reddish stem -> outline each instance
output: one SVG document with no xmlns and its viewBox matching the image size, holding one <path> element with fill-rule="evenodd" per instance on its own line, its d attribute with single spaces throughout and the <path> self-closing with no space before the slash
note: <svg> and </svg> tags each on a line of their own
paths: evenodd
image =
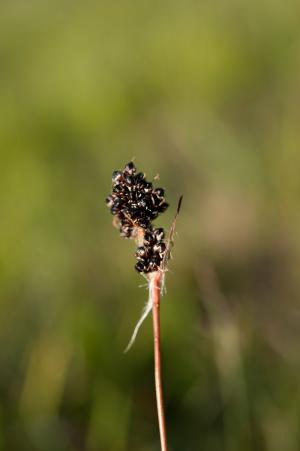
<svg viewBox="0 0 300 451">
<path fill-rule="evenodd" d="M 154 347 L 154 364 L 155 384 L 158 419 L 159 426 L 161 447 L 161 451 L 167 451 L 167 440 L 165 420 L 163 397 L 162 379 L 161 372 L 161 364 L 160 341 L 160 301 L 161 285 L 163 273 L 157 270 L 153 275 L 150 281 L 153 297 L 153 325 Z"/>
</svg>

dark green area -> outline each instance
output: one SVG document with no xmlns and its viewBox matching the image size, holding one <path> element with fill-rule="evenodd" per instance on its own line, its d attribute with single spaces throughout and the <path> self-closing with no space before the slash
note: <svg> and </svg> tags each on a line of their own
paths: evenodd
<svg viewBox="0 0 300 451">
<path fill-rule="evenodd" d="M 145 323 L 132 350 L 124 356 L 123 351 L 147 297 L 143 278 L 134 272 L 134 242 L 120 239 L 103 201 L 110 190 L 110 174 L 135 156 L 137 165 L 150 179 L 158 173 L 171 207 L 158 222 L 163 227 L 169 226 L 181 193 L 184 197 L 162 311 L 163 369 L 170 451 L 298 451 L 300 447 L 299 271 L 300 263 L 300 90 L 300 6 L 297 0 L 210 1 L 127 2 L 47 0 L 1 1 L 0 12 L 0 132 L 1 154 L 0 200 L 0 451 L 157 451 L 159 447 L 154 391 L 151 319 Z"/>
</svg>

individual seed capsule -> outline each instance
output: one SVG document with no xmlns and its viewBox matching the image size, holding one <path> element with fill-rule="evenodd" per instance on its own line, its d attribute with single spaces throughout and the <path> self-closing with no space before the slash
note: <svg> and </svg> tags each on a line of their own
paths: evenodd
<svg viewBox="0 0 300 451">
<path fill-rule="evenodd" d="M 152 220 L 153 220 L 157 218 L 159 214 L 160 213 L 156 210 L 149 210 L 147 211 L 147 215 L 151 221 Z"/>
<path fill-rule="evenodd" d="M 159 213 L 162 213 L 166 211 L 169 206 L 170 205 L 166 202 L 163 202 L 158 208 Z"/>
<path fill-rule="evenodd" d="M 133 174 L 137 171 L 136 170 L 134 163 L 131 161 L 125 165 L 124 172 L 128 172 L 127 173 L 132 175 Z"/>
<path fill-rule="evenodd" d="M 132 204 L 128 210 L 130 218 L 134 221 L 141 217 L 142 211 L 138 208 L 136 204 Z"/>
<path fill-rule="evenodd" d="M 121 228 L 123 226 L 130 225 L 128 222 L 127 218 L 122 217 L 124 216 L 119 215 L 120 224 Z"/>
<path fill-rule="evenodd" d="M 144 260 L 147 255 L 147 249 L 146 251 L 145 247 L 141 246 L 136 249 L 135 256 L 140 260 Z"/>
<path fill-rule="evenodd" d="M 129 238 L 132 236 L 132 231 L 133 231 L 132 227 L 128 226 L 122 226 L 120 229 L 120 234 L 122 237 Z"/>
<path fill-rule="evenodd" d="M 106 199 L 105 201 L 107 206 L 107 207 L 111 208 L 114 202 L 113 196 L 109 195 Z"/>
<path fill-rule="evenodd" d="M 150 182 L 146 182 L 144 186 L 144 189 L 145 193 L 149 193 L 153 188 L 152 183 Z"/>
<path fill-rule="evenodd" d="M 151 232 L 147 231 L 144 236 L 144 244 L 147 246 L 149 246 L 155 243 L 155 238 Z"/>
<path fill-rule="evenodd" d="M 113 207 L 118 208 L 120 208 L 123 203 L 122 199 L 118 198 L 120 197 L 115 197 L 113 200 Z"/>
<path fill-rule="evenodd" d="M 120 171 L 114 171 L 112 175 L 112 182 L 114 183 L 118 183 L 122 180 L 123 176 L 122 172 Z"/>
<path fill-rule="evenodd" d="M 142 199 L 138 200 L 137 204 L 141 209 L 145 209 L 147 206 L 147 201 L 144 196 Z"/>
<path fill-rule="evenodd" d="M 110 210 L 112 215 L 118 215 L 120 211 L 120 209 L 118 207 L 112 206 Z"/>
<path fill-rule="evenodd" d="M 135 269 L 139 272 L 141 273 L 146 272 L 147 272 L 147 265 L 142 261 L 138 261 L 135 265 Z"/>
<path fill-rule="evenodd" d="M 153 246 L 153 251 L 154 253 L 163 254 L 165 252 L 166 248 L 166 247 L 165 243 L 161 242 L 157 243 Z"/>
<path fill-rule="evenodd" d="M 145 197 L 145 193 L 143 191 L 139 190 L 135 193 L 135 196 L 137 200 L 137 202 L 142 201 Z"/>
<path fill-rule="evenodd" d="M 150 272 L 155 271 L 157 271 L 160 265 L 161 260 L 158 258 L 151 258 L 151 260 L 149 262 L 149 270 Z"/>
<path fill-rule="evenodd" d="M 128 187 L 131 187 L 132 183 L 133 185 L 134 179 L 131 175 L 125 174 L 124 176 L 124 180 Z"/>
<path fill-rule="evenodd" d="M 160 259 L 159 255 L 156 254 L 152 256 L 150 260 L 150 262 L 157 263 L 155 264 L 159 265 L 161 261 L 161 257 Z"/>
<path fill-rule="evenodd" d="M 147 183 L 144 179 L 140 179 L 137 183 L 137 189 L 138 189 L 142 192 L 143 192 L 148 183 L 148 181 Z"/>
<path fill-rule="evenodd" d="M 144 174 L 140 172 L 141 173 L 136 174 L 135 177 L 135 183 L 138 184 L 143 181 L 144 181 L 145 178 L 145 174 Z"/>
<path fill-rule="evenodd" d="M 158 197 L 163 198 L 164 196 L 165 191 L 164 190 L 163 188 L 156 188 L 153 193 L 157 195 Z"/>
<path fill-rule="evenodd" d="M 120 194 L 123 193 L 123 186 L 122 186 L 119 184 L 118 184 L 114 186 L 112 190 L 112 192 L 116 194 Z"/>
<path fill-rule="evenodd" d="M 162 228 L 156 228 L 158 229 L 154 229 L 153 233 L 156 240 L 158 242 L 164 239 L 165 234 L 164 233 L 164 229 Z"/>
<path fill-rule="evenodd" d="M 149 220 L 146 218 L 138 218 L 137 221 L 138 225 L 143 228 L 145 229 L 148 228 L 149 224 Z"/>
<path fill-rule="evenodd" d="M 158 209 L 160 205 L 164 202 L 164 198 L 162 198 L 158 196 L 154 193 L 152 193 L 152 200 L 153 208 Z"/>
</svg>

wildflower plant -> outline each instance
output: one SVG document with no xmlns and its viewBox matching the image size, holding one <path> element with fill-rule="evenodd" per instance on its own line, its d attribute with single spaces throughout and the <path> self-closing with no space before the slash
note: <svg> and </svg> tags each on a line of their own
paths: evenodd
<svg viewBox="0 0 300 451">
<path fill-rule="evenodd" d="M 161 446 L 161 451 L 167 451 L 167 443 L 164 413 L 161 373 L 160 342 L 160 320 L 159 313 L 161 293 L 164 289 L 164 281 L 167 262 L 170 257 L 170 250 L 173 240 L 175 225 L 182 199 L 180 198 L 176 214 L 166 238 L 164 228 L 158 228 L 153 225 L 153 221 L 157 219 L 160 214 L 166 211 L 169 206 L 165 199 L 164 188 L 154 187 L 152 182 L 147 181 L 144 173 L 138 172 L 132 160 L 123 169 L 114 171 L 112 175 L 112 192 L 106 199 L 106 205 L 110 208 L 110 212 L 114 216 L 113 223 L 119 230 L 121 236 L 135 241 L 137 246 L 135 253 L 136 260 L 135 269 L 145 277 L 148 282 L 149 296 L 148 301 L 136 326 L 130 341 L 125 351 L 126 353 L 134 342 L 139 329 L 144 320 L 152 310 L 153 314 L 154 356 L 155 381 L 157 405 Z"/>
</svg>

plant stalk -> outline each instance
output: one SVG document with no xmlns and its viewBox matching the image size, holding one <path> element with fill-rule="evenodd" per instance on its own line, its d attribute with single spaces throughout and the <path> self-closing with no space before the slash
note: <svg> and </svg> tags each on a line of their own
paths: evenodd
<svg viewBox="0 0 300 451">
<path fill-rule="evenodd" d="M 154 349 L 154 368 L 155 382 L 156 398 L 158 417 L 159 429 L 160 435 L 161 451 L 168 451 L 164 408 L 162 383 L 161 366 L 160 337 L 160 303 L 161 285 L 163 274 L 160 270 L 152 274 L 150 281 L 150 289 L 152 290 L 153 302 L 153 327 Z"/>
</svg>

